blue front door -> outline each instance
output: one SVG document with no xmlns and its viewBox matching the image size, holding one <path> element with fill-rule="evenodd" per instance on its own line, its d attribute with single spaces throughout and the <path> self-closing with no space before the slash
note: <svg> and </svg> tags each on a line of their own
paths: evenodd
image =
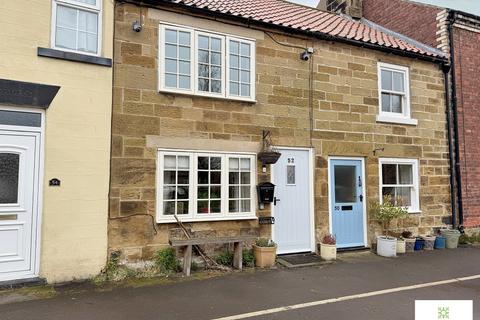
<svg viewBox="0 0 480 320">
<path fill-rule="evenodd" d="M 330 159 L 330 195 L 332 234 L 336 237 L 337 243 L 337 248 L 344 248 L 365 246 L 364 209 L 363 201 L 365 201 L 364 192 L 364 180 L 361 160 Z"/>
</svg>

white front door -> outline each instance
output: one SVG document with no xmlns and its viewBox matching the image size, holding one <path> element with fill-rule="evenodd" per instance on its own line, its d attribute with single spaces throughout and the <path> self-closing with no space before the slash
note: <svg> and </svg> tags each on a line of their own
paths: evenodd
<svg viewBox="0 0 480 320">
<path fill-rule="evenodd" d="M 273 237 L 278 246 L 278 253 L 280 254 L 315 251 L 312 239 L 313 221 L 311 214 L 311 198 L 312 194 L 311 167 L 311 158 L 309 150 L 286 149 L 278 149 L 282 156 L 272 168 L 273 176 L 272 182 L 275 184 L 275 200 L 273 204 L 273 210 L 275 221 L 273 228 Z"/>
<path fill-rule="evenodd" d="M 27 132 L 0 131 L 0 281 L 33 277 L 35 273 L 35 264 L 37 235 L 36 228 L 37 220 L 39 153 L 39 133 Z"/>
</svg>

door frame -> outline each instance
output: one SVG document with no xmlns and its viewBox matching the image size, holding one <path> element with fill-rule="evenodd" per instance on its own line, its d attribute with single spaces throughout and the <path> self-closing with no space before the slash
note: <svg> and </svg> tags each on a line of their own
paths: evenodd
<svg viewBox="0 0 480 320">
<path fill-rule="evenodd" d="M 332 164 L 332 160 L 346 160 L 361 161 L 361 170 L 363 185 L 363 194 L 364 198 L 363 205 L 363 222 L 364 226 L 363 230 L 364 246 L 366 247 L 368 246 L 367 235 L 367 204 L 366 206 L 368 200 L 367 195 L 367 185 L 365 169 L 365 158 L 363 157 L 334 156 L 328 156 L 328 173 L 327 171 L 328 178 L 328 201 L 329 223 L 329 231 L 331 235 L 333 231 L 332 216 L 332 201 L 331 197 L 332 195 L 331 188 L 333 183 L 331 177 Z"/>
<path fill-rule="evenodd" d="M 315 152 L 314 148 L 302 147 L 290 147 L 276 146 L 277 150 L 278 149 L 301 151 L 308 151 L 309 155 L 308 157 L 309 161 L 308 168 L 309 176 L 308 174 L 309 182 L 309 207 L 310 229 L 311 233 L 310 238 L 310 252 L 316 252 L 315 229 L 315 219 L 314 212 L 315 214 L 314 201 L 314 166 Z M 270 165 L 270 181 L 275 185 L 275 180 L 273 166 L 275 165 Z M 270 230 L 271 236 L 273 241 L 275 241 L 275 224 L 272 224 Z M 271 216 L 275 218 L 275 207 L 272 202 L 270 206 L 271 210 Z"/>
<path fill-rule="evenodd" d="M 32 237 L 30 245 L 36 247 L 32 249 L 31 257 L 33 261 L 31 260 L 32 272 L 27 274 L 15 276 L 0 280 L 0 281 L 18 280 L 34 278 L 39 276 L 40 272 L 41 242 L 41 236 L 43 209 L 44 175 L 45 133 L 45 124 L 46 112 L 42 109 L 27 107 L 16 107 L 0 105 L 0 110 L 26 112 L 33 113 L 37 113 L 41 115 L 41 125 L 39 128 L 35 127 L 21 126 L 0 125 L 0 132 L 16 135 L 28 135 L 34 133 L 39 138 L 37 143 L 38 149 L 35 153 L 35 170 L 34 177 L 35 181 L 33 199 L 34 206 L 32 210 Z"/>
</svg>

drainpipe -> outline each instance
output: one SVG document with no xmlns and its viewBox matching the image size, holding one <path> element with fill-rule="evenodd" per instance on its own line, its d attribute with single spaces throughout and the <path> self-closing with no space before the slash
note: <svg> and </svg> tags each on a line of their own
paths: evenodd
<svg viewBox="0 0 480 320">
<path fill-rule="evenodd" d="M 447 19 L 448 25 L 449 41 L 449 45 L 451 65 L 451 91 L 452 89 L 451 101 L 453 117 L 454 135 L 454 146 L 455 148 L 454 153 L 455 157 L 454 161 L 455 165 L 455 172 L 458 203 L 458 222 L 455 220 L 452 221 L 454 227 L 461 227 L 463 224 L 463 206 L 462 183 L 460 163 L 460 155 L 459 136 L 458 119 L 457 98 L 456 83 L 457 85 L 456 76 L 454 44 L 453 26 L 457 18 L 457 15 L 455 11 L 450 11 Z"/>
<path fill-rule="evenodd" d="M 447 126 L 449 154 L 450 180 L 451 207 L 452 213 L 452 223 L 454 226 L 457 218 L 457 210 L 455 198 L 456 191 L 455 188 L 455 180 L 456 174 L 454 152 L 454 140 L 452 134 L 452 119 L 450 98 L 450 94 L 449 73 L 451 69 L 451 64 L 442 64 L 442 70 L 444 74 L 445 96 L 446 110 L 447 122 Z"/>
</svg>

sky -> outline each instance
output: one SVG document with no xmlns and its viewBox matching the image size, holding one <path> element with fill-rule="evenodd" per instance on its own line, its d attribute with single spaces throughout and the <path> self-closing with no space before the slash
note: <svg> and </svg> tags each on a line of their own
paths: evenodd
<svg viewBox="0 0 480 320">
<path fill-rule="evenodd" d="M 447 7 L 478 15 L 480 15 L 480 0 L 415 0 L 416 2 L 420 2 L 424 3 L 431 4 L 443 7 Z M 291 0 L 289 1 L 298 3 L 310 6 L 315 7 L 320 0 Z M 390 0 L 383 0 L 388 1 Z"/>
</svg>

